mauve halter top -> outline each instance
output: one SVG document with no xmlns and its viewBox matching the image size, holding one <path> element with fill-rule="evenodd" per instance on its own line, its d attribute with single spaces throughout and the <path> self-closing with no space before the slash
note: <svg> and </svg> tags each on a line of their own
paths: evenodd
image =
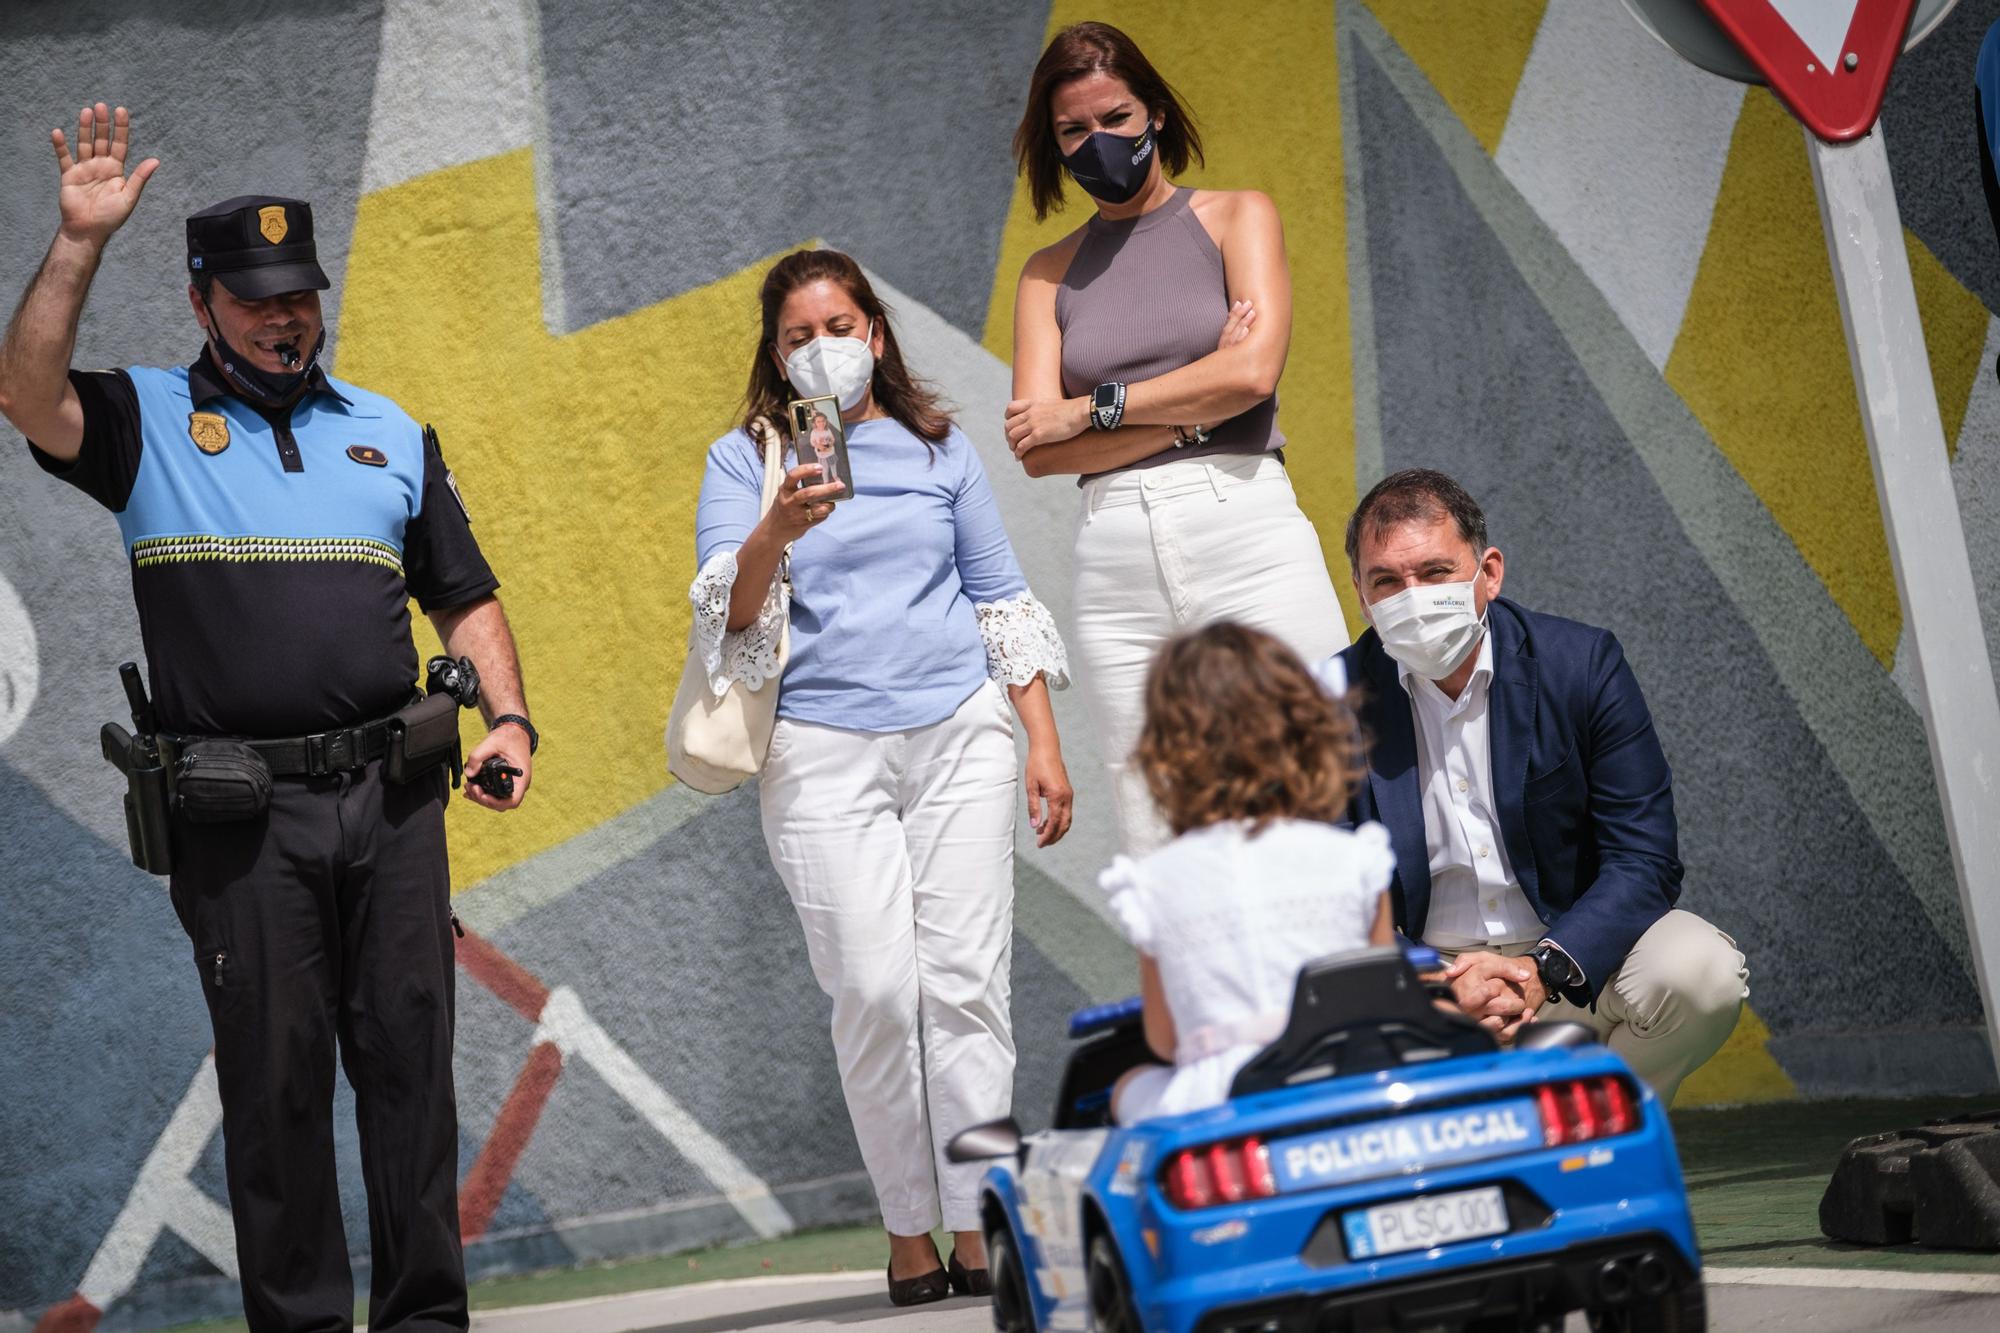
<svg viewBox="0 0 2000 1333">
<path fill-rule="evenodd" d="M 1194 191 L 1181 187 L 1160 207 L 1132 219 L 1113 221 L 1094 216 L 1058 288 L 1055 311 L 1062 337 L 1061 368 L 1065 396 L 1087 396 L 1098 383 L 1145 381 L 1189 364 L 1214 351 L 1229 310 L 1222 253 L 1189 207 Z M 1212 428 L 1206 446 L 1172 447 L 1128 466 L 1142 468 L 1216 454 L 1257 454 L 1279 450 L 1285 442 L 1276 425 L 1277 395 Z"/>
</svg>

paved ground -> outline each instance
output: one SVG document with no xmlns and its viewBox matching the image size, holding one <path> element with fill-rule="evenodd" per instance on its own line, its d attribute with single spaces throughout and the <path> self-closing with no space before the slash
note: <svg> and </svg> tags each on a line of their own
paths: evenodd
<svg viewBox="0 0 2000 1333">
<path fill-rule="evenodd" d="M 819 1331 L 873 1328 L 901 1333 L 973 1333 L 991 1326 L 986 1303 L 962 1298 L 906 1311 L 888 1308 L 876 1273 L 849 1274 L 752 1278 L 477 1315 L 472 1324 L 477 1333 L 624 1333 L 648 1330 L 676 1333 L 721 1333 L 725 1330 Z M 1711 1328 L 1721 1333 L 1733 1330 L 1876 1333 L 1880 1330 L 1923 1328 L 1929 1333 L 1989 1333 L 2000 1324 L 2000 1276 L 1879 1273 L 1801 1269 L 1715 1269 L 1710 1280 Z M 1569 1333 L 1582 1333 L 1584 1321 L 1572 1317 Z"/>
<path fill-rule="evenodd" d="M 1711 1329 L 1779 1333 L 1797 1331 L 2000 1330 L 2000 1254 L 1931 1251 L 1912 1246 L 1869 1248 L 1832 1243 L 1817 1232 L 1817 1202 L 1842 1146 L 1853 1137 L 1989 1107 L 1988 1099 L 1795 1103 L 1675 1112 L 1673 1120 L 1710 1281 Z M 881 1284 L 887 1246 L 879 1230 L 850 1228 L 802 1234 L 763 1244 L 487 1280 L 473 1286 L 474 1327 L 485 1333 L 612 1333 L 649 1328 L 694 1333 L 734 1329 L 789 1330 L 877 1327 L 899 1333 L 987 1328 L 987 1306 L 965 1299 L 905 1312 L 888 1308 Z M 240 1333 L 240 1321 L 187 1326 L 189 1333 Z"/>
</svg>

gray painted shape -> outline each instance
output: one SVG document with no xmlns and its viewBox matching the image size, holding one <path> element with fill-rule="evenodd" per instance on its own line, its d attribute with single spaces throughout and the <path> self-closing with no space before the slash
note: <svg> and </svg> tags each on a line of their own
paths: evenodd
<svg viewBox="0 0 2000 1333">
<path fill-rule="evenodd" d="M 1997 0 L 1970 0 L 1959 4 L 1923 43 L 1897 60 L 1880 116 L 1903 222 L 1991 312 L 2000 313 L 2000 252 L 1982 187 L 1975 119 L 1973 77 L 1979 45 L 2000 11 Z"/>
<path fill-rule="evenodd" d="M 1989 328 L 1952 459 L 1951 474 L 1981 614 L 1988 654 L 2000 676 L 2000 376 L 1988 371 L 2000 356 L 2000 319 L 1992 319 Z M 1906 621 L 1899 635 L 1893 677 L 1913 708 L 1921 707 L 1914 655 L 1910 652 L 1909 629 Z"/>
<path fill-rule="evenodd" d="M 1547 311 L 1717 580 L 1758 637 L 1800 713 L 1955 958 L 1966 967 L 1969 953 L 1922 724 L 1786 533 L 1635 344 L 1597 289 L 1439 98 L 1435 90 L 1370 17 L 1357 13 L 1355 27 L 1448 161 L 1470 199 Z"/>
<path fill-rule="evenodd" d="M 839 248 L 865 243 L 884 276 L 975 336 L 985 323 L 996 257 L 1015 182 L 1008 146 L 1045 30 L 1046 4 L 991 5 L 974 0 L 899 0 L 869 7 L 766 0 L 734 6 L 572 4 L 538 0 L 547 128 L 543 227 L 558 237 L 566 333 L 709 283 L 816 236 Z M 895 83 L 855 79 L 860 70 L 895 71 Z"/>
<path fill-rule="evenodd" d="M 0 1176 L 8 1203 L 0 1218 L 0 1309 L 41 1306 L 69 1296 L 122 1206 L 138 1171 L 177 1105 L 211 1041 L 190 945 L 168 902 L 162 882 L 133 868 L 122 849 L 108 846 L 57 810 L 10 762 L 0 760 L 0 806 L 7 828 L 0 840 L 0 1068 Z"/>
<path fill-rule="evenodd" d="M 1368 235 L 1382 371 L 1384 448 L 1388 467 L 1429 464 L 1456 475 L 1486 505 L 1498 544 L 1511 551 L 1509 592 L 1528 606 L 1615 628 L 1643 684 L 1670 759 L 1678 757 L 1676 790 L 1689 886 L 1683 903 L 1738 937 L 1751 961 L 1753 1003 L 1773 1032 L 1880 1026 L 1875 990 L 1828 961 L 1854 957 L 1854 941 L 1867 938 L 1870 976 L 1885 968 L 1902 978 L 1897 1011 L 1926 1023 L 1961 1023 L 1979 1013 L 1968 978 L 1931 928 L 1809 731 L 1751 629 L 1734 607 L 1555 326 L 1473 205 L 1437 146 L 1371 55 L 1353 67 L 1370 206 Z M 1578 504 L 1582 485 L 1614 505 Z M 1488 331 L 1480 340 L 1458 336 L 1468 325 Z M 1789 829 L 1809 831 L 1795 840 L 1772 836 Z"/>
<path fill-rule="evenodd" d="M 830 1007 L 812 977 L 802 935 L 788 897 L 763 854 L 755 787 L 753 783 L 712 801 L 648 849 L 503 927 L 492 940 L 545 983 L 573 988 L 593 1018 L 698 1121 L 774 1188 L 859 1170 L 827 1032 Z M 569 1060 L 518 1177 L 552 1214 L 576 1219 L 714 1194 L 713 1189 L 576 1061 Z M 1017 938 L 1014 956 L 1014 1017 L 1021 1050 L 1016 1097 L 1030 1121 L 1052 1097 L 1064 1055 L 1060 1024 L 1088 997 L 1055 967 Z M 824 1127 L 824 1136 L 801 1134 L 809 1126 Z"/>
<path fill-rule="evenodd" d="M 56 176 L 47 130 L 73 132 L 83 97 L 124 102 L 133 112 L 134 159 L 157 155 L 162 162 L 131 219 L 110 245 L 80 325 L 75 361 L 80 367 L 186 364 L 200 349 L 200 336 L 185 296 L 183 218 L 189 213 L 232 194 L 264 191 L 297 195 L 312 202 L 320 257 L 335 287 L 323 296 L 330 328 L 334 325 L 356 204 L 376 62 L 380 6 L 371 0 L 275 7 L 243 1 L 180 0 L 144 6 L 101 0 L 85 4 L 0 8 L 0 39 L 10 123 L 0 145 L 0 300 L 10 310 L 54 235 Z M 44 649 L 40 700 L 5 752 L 72 816 L 114 844 L 124 841 L 113 776 L 93 743 L 98 724 L 125 714 L 114 671 L 117 661 L 140 655 L 123 546 L 110 516 L 37 469 L 13 428 L 0 421 L 0 571 L 26 603 Z"/>
<path fill-rule="evenodd" d="M 1341 121 L 1343 126 L 1343 172 L 1347 243 L 1345 258 L 1350 310 L 1351 371 L 1355 426 L 1355 480 L 1357 496 L 1362 496 L 1387 474 L 1383 456 L 1379 371 L 1371 276 L 1367 247 L 1355 239 L 1366 236 L 1368 223 L 1366 174 L 1353 137 L 1357 119 L 1352 80 L 1347 73 L 1358 43 L 1344 21 L 1338 24 L 1337 40 Z M 1343 16 L 1356 7 L 1357 0 L 1349 0 L 1340 8 Z"/>
</svg>

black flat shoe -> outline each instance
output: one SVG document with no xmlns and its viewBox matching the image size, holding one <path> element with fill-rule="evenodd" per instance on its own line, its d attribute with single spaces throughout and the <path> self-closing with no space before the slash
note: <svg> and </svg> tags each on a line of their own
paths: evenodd
<svg viewBox="0 0 2000 1333">
<path fill-rule="evenodd" d="M 989 1269 L 985 1267 L 969 1269 L 962 1264 L 954 1251 L 949 1261 L 946 1271 L 951 1289 L 961 1295 L 970 1296 L 989 1296 L 993 1293 Z"/>
<path fill-rule="evenodd" d="M 892 1268 L 885 1270 L 890 1300 L 896 1306 L 909 1306 L 939 1301 L 949 1296 L 952 1285 L 946 1269 L 942 1268 L 907 1279 L 894 1279 Z"/>
</svg>

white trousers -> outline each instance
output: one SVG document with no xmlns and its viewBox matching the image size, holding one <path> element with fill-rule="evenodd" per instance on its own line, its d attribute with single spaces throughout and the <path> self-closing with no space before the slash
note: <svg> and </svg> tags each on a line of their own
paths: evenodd
<svg viewBox="0 0 2000 1333">
<path fill-rule="evenodd" d="M 1112 474 L 1085 484 L 1074 544 L 1074 632 L 1071 639 L 1112 787 L 1122 847 L 1135 856 L 1163 844 L 1169 836 L 1131 755 L 1142 727 L 1145 680 L 1158 646 L 1179 631 L 1227 619 L 1272 633 L 1311 666 L 1349 645 L 1349 636 L 1315 529 L 1299 507 L 1282 463 L 1267 455 L 1213 457 Z"/>
<path fill-rule="evenodd" d="M 768 850 L 800 916 L 815 977 L 832 1002 L 832 1036 L 847 1107 L 887 1230 L 899 1235 L 978 1228 L 977 1188 L 984 1164 L 949 1164 L 943 1148 L 960 1130 L 1010 1113 L 1015 1057 L 1009 1014 L 1013 854 L 1018 780 L 1012 718 L 1004 691 L 989 680 L 944 722 L 905 731 L 870 733 L 780 719 L 760 781 L 762 825 Z"/>
</svg>

